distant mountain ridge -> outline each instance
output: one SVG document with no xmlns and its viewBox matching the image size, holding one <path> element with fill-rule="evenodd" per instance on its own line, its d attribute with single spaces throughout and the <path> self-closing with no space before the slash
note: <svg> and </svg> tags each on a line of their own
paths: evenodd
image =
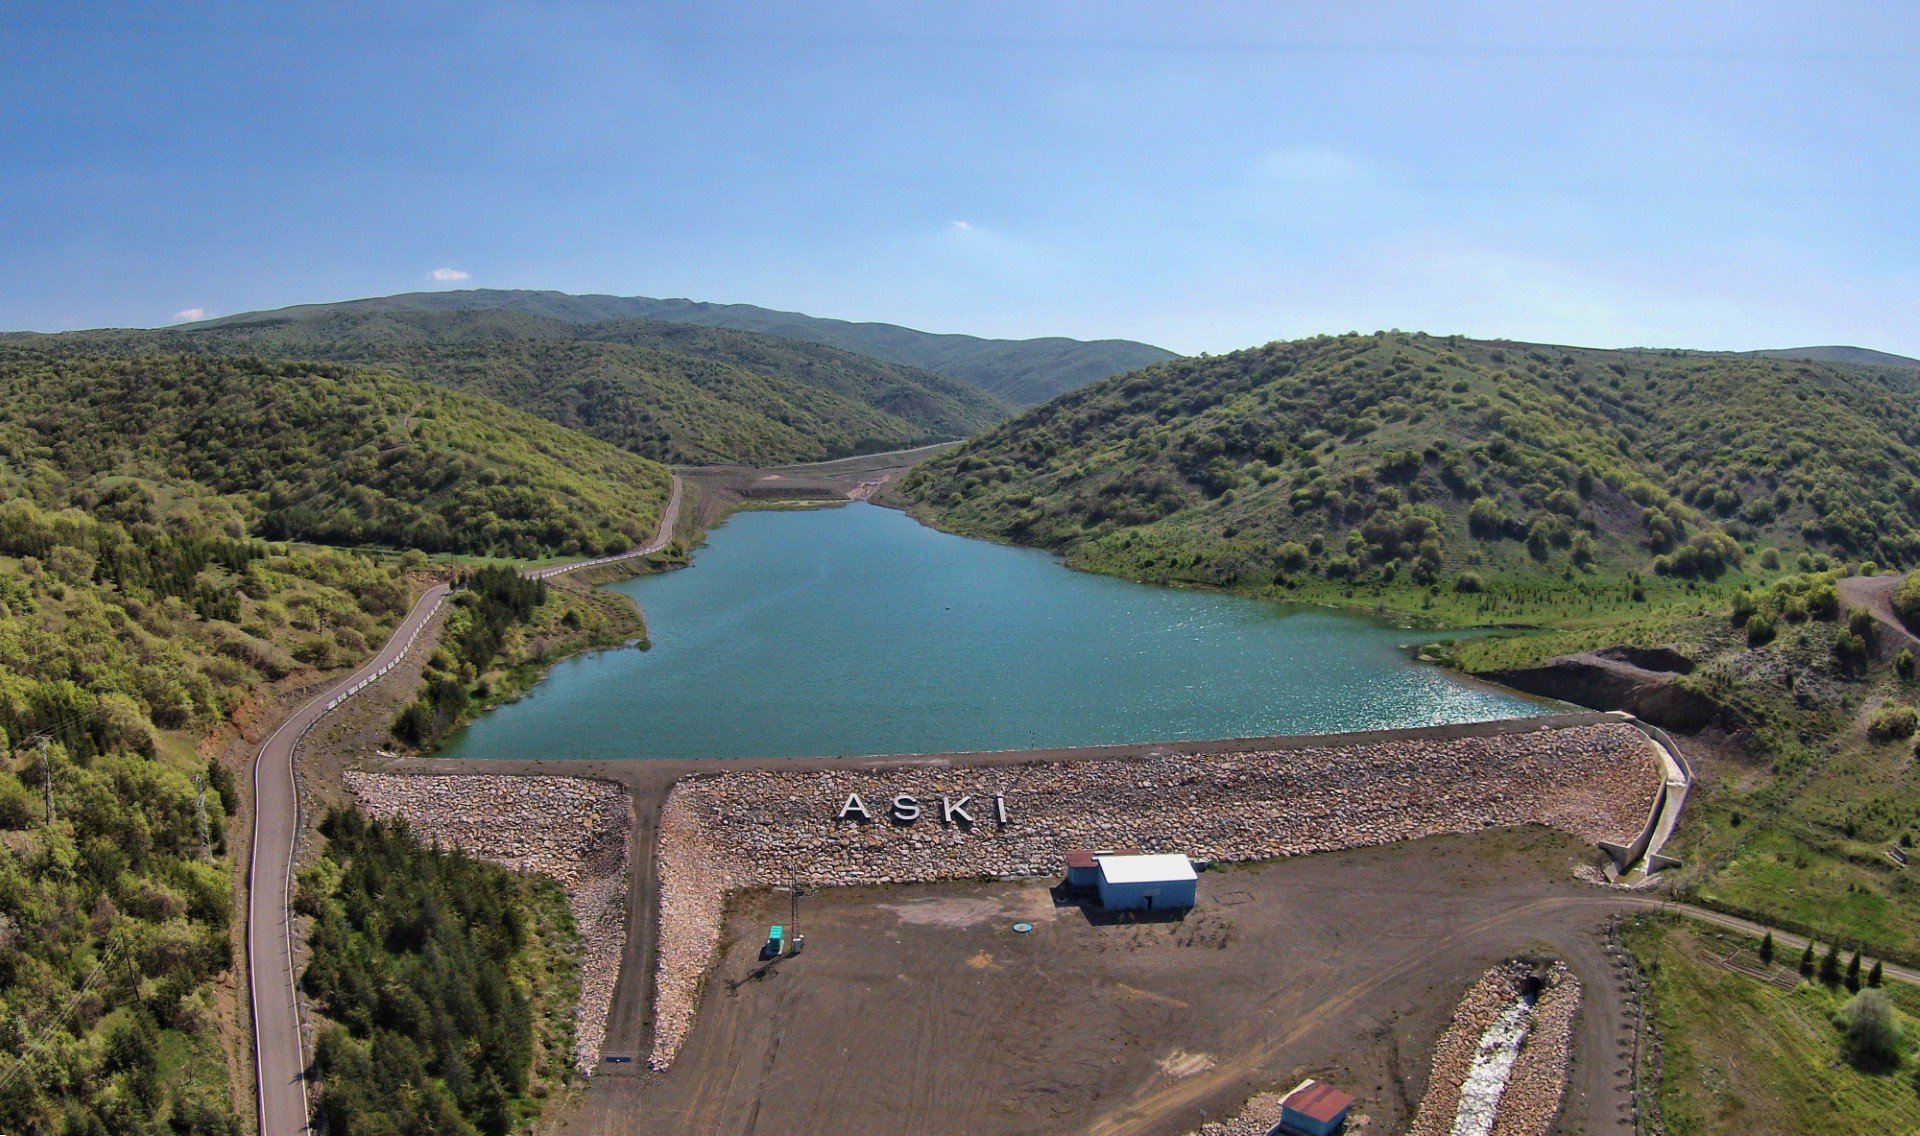
<svg viewBox="0 0 1920 1136">
<path fill-rule="evenodd" d="M 1102 378 L 1177 358 L 1174 352 L 1145 343 L 1115 339 L 1087 341 L 1056 337 L 1016 340 L 989 339 L 963 334 L 931 333 L 892 324 L 831 319 L 749 305 L 606 295 L 575 295 L 554 291 L 477 289 L 403 294 L 234 315 L 189 326 L 229 326 L 311 314 L 322 310 L 452 312 L 491 310 L 520 312 L 575 323 L 640 319 L 753 332 L 832 347 L 957 378 L 1015 405 L 1033 405 Z"/>
<path fill-rule="evenodd" d="M 1920 367 L 1920 359 L 1860 347 L 1843 345 L 1829 345 L 1793 348 L 1757 350 L 1745 353 L 1755 357 L 1814 362 L 1907 368 Z"/>
<path fill-rule="evenodd" d="M 0 336 L 0 341 L 113 355 L 150 352 L 328 361 L 377 366 L 411 378 L 484 395 L 654 459 L 668 462 L 765 464 L 827 459 L 965 437 L 1008 417 L 1013 407 L 963 380 L 813 343 L 729 329 L 625 319 L 584 323 L 510 310 L 434 311 L 360 304 L 312 306 L 156 330 L 120 330 Z"/>
</svg>

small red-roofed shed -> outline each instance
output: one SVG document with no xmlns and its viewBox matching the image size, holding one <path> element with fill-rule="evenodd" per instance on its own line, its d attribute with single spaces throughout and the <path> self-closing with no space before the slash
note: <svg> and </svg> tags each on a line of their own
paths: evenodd
<svg viewBox="0 0 1920 1136">
<path fill-rule="evenodd" d="M 1280 1121 L 1269 1131 L 1269 1136 L 1332 1136 L 1342 1128 L 1355 1101 L 1354 1096 L 1309 1078 L 1283 1098 Z"/>
</svg>

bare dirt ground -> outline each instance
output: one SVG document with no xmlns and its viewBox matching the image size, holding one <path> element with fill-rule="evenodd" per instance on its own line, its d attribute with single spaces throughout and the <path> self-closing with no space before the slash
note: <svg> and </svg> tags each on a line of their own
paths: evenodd
<svg viewBox="0 0 1920 1136">
<path fill-rule="evenodd" d="M 1882 644 L 1881 654 L 1890 656 L 1903 647 L 1920 649 L 1920 639 L 1907 629 L 1894 610 L 1891 599 L 1905 578 L 1900 575 L 1851 576 L 1839 582 L 1839 593 L 1844 604 L 1868 610 L 1891 633 Z"/>
<path fill-rule="evenodd" d="M 1558 1131 L 1594 1135 L 1631 1132 L 1617 1050 L 1628 1024 L 1600 942 L 1605 915 L 1633 902 L 1572 881 L 1572 868 L 1593 861 L 1593 851 L 1546 829 L 1511 829 L 1228 868 L 1203 874 L 1198 908 L 1179 922 L 1097 922 L 1035 880 L 827 890 L 803 902 L 804 952 L 765 969 L 756 956 L 769 923 L 789 923 L 787 897 L 764 892 L 741 896 L 730 916 L 729 942 L 705 993 L 698 1023 L 667 1073 L 599 1077 L 564 1131 L 597 1133 L 1131 1133 L 1176 1136 L 1237 1112 L 1248 1096 L 1316 1075 L 1357 1094 L 1372 1133 L 1403 1129 L 1426 1086 L 1431 1049 L 1463 991 L 1497 961 L 1521 953 L 1565 959 L 1591 991 L 1576 1032 L 1572 1081 Z M 1014 933 L 1014 921 L 1032 922 L 1032 934 Z"/>
</svg>

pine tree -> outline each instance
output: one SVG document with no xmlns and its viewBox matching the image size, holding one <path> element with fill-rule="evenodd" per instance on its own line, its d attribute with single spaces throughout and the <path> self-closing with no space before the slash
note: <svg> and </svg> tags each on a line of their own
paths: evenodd
<svg viewBox="0 0 1920 1136">
<path fill-rule="evenodd" d="M 1852 954 L 1846 969 L 1844 982 L 1850 993 L 1858 993 L 1861 987 L 1861 954 L 1857 948 Z"/>
<path fill-rule="evenodd" d="M 1810 939 L 1798 964 L 1798 971 L 1803 978 L 1810 978 L 1814 975 L 1815 965 L 1814 944 Z"/>
<path fill-rule="evenodd" d="M 1875 960 L 1867 976 L 1867 985 L 1872 988 L 1877 988 L 1881 986 L 1883 979 L 1883 966 L 1881 960 Z"/>
<path fill-rule="evenodd" d="M 1819 970 L 1819 981 L 1830 988 L 1838 986 L 1841 979 L 1840 952 L 1837 940 L 1831 944 L 1821 959 Z"/>
<path fill-rule="evenodd" d="M 1759 949 L 1759 957 L 1762 965 L 1769 965 L 1773 962 L 1775 949 L 1774 939 L 1770 929 L 1765 935 Z"/>
</svg>

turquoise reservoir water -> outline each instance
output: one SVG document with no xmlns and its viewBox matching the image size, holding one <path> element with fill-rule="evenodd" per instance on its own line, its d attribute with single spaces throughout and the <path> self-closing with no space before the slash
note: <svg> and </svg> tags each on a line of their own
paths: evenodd
<svg viewBox="0 0 1920 1136">
<path fill-rule="evenodd" d="M 839 755 L 990 750 L 1415 726 L 1541 713 L 1540 704 L 1462 683 L 1406 657 L 1400 645 L 1433 637 L 1348 616 L 1214 594 L 1151 587 L 1065 569 L 1051 555 L 942 534 L 890 509 L 857 504 L 823 511 L 740 513 L 714 532 L 689 569 L 615 585 L 642 604 L 654 648 L 612 650 L 563 662 L 525 698 L 481 718 L 448 749 L 449 756 L 642 758 Z"/>
</svg>

